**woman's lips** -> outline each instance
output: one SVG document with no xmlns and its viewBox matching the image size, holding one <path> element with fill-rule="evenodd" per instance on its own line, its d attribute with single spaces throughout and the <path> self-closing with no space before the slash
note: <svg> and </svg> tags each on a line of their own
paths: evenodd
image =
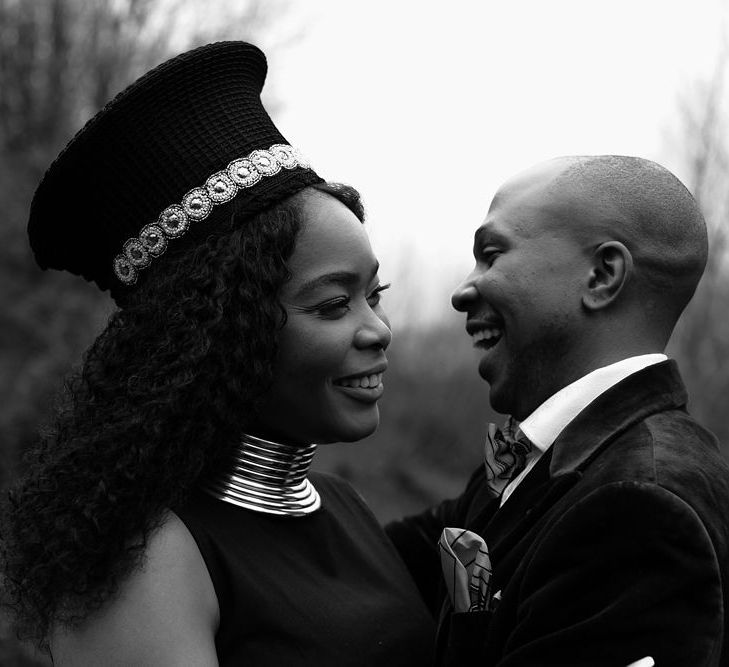
<svg viewBox="0 0 729 667">
<path fill-rule="evenodd" d="M 335 381 L 338 386 L 357 388 L 374 388 L 382 383 L 383 372 L 373 372 L 375 373 L 365 374 L 358 376 L 351 376 Z"/>
<path fill-rule="evenodd" d="M 353 399 L 366 403 L 374 403 L 384 394 L 384 386 L 381 381 L 377 386 L 371 387 L 357 387 L 334 384 L 335 388 Z"/>
<path fill-rule="evenodd" d="M 334 381 L 334 386 L 349 397 L 362 402 L 368 403 L 372 403 L 378 400 L 382 395 L 384 391 L 384 386 L 382 380 L 384 371 L 386 367 L 382 367 L 356 375 L 351 375 Z"/>
</svg>

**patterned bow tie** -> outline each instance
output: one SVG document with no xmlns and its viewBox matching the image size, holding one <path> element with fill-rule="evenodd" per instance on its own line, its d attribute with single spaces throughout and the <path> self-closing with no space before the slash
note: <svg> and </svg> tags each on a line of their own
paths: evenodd
<svg viewBox="0 0 729 667">
<path fill-rule="evenodd" d="M 488 485 L 498 497 L 513 478 L 524 470 L 528 456 L 534 446 L 521 431 L 516 420 L 509 416 L 502 431 L 494 424 L 489 424 L 486 442 L 484 449 L 484 460 Z"/>
</svg>

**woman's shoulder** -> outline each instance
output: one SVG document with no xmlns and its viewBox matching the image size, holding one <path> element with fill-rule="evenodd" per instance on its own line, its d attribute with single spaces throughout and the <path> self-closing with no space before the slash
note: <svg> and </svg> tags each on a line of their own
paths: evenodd
<svg viewBox="0 0 729 667">
<path fill-rule="evenodd" d="M 62 667 L 66 665 L 96 664 L 175 665 L 194 657 L 193 664 L 217 664 L 214 641 L 219 616 L 217 599 L 203 559 L 190 532 L 175 513 L 168 512 L 160 526 L 149 535 L 142 563 L 121 582 L 118 593 L 99 610 L 74 629 L 57 628 L 50 640 L 55 665 Z"/>
</svg>

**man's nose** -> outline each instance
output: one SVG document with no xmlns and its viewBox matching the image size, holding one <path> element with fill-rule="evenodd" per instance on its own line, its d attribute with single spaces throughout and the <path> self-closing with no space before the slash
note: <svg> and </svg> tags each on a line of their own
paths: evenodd
<svg viewBox="0 0 729 667">
<path fill-rule="evenodd" d="M 453 308 L 460 312 L 466 312 L 474 301 L 478 298 L 479 294 L 477 289 L 474 283 L 473 276 L 469 275 L 455 290 L 452 295 L 451 300 Z"/>
</svg>

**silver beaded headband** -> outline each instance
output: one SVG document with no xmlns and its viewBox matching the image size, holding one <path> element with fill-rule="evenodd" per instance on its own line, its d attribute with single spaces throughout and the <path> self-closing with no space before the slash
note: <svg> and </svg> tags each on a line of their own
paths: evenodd
<svg viewBox="0 0 729 667">
<path fill-rule="evenodd" d="M 203 187 L 196 187 L 185 194 L 180 204 L 173 204 L 163 210 L 156 222 L 148 224 L 140 231 L 139 236 L 126 241 L 122 252 L 114 258 L 114 272 L 123 284 L 132 285 L 136 282 L 140 271 L 150 265 L 151 261 L 165 252 L 169 239 L 181 237 L 189 229 L 191 222 L 198 222 L 206 219 L 212 211 L 214 206 L 228 202 L 241 190 L 251 187 L 263 178 L 275 175 L 282 169 L 309 168 L 309 163 L 298 150 L 289 145 L 277 144 L 266 150 L 255 150 L 246 157 L 235 159 L 224 169 L 210 176 Z"/>
</svg>

